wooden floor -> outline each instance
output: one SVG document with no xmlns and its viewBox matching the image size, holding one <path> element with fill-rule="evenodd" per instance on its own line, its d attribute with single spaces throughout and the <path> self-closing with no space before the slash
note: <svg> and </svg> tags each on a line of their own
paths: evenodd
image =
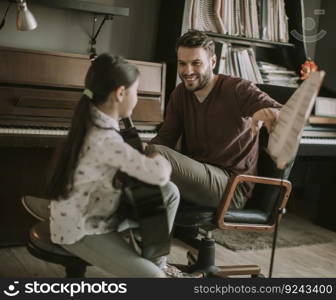
<svg viewBox="0 0 336 300">
<path fill-rule="evenodd" d="M 287 248 L 278 248 L 276 254 L 273 277 L 328 277 L 336 278 L 336 242 L 331 243 Z M 13 248 L 4 248 L 0 249 L 0 277 L 4 278 L 19 277 L 63 277 L 64 273 L 62 267 L 44 262 L 31 256 L 24 247 L 17 247 Z M 216 252 L 217 264 L 222 265 L 249 264 L 256 264 L 260 265 L 264 274 L 267 275 L 269 266 L 270 250 L 266 250 L 239 252 L 233 252 L 217 244 Z M 169 261 L 176 263 L 186 263 L 186 256 L 187 246 L 181 242 L 176 240 L 173 245 Z M 89 277 L 116 277 L 112 274 L 108 274 L 101 270 L 95 267 L 89 267 L 86 276 Z"/>
</svg>

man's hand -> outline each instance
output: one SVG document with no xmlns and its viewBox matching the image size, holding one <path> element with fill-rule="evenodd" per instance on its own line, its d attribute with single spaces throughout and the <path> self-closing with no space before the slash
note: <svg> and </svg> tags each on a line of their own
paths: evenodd
<svg viewBox="0 0 336 300">
<path fill-rule="evenodd" d="M 254 137 L 256 135 L 263 124 L 267 129 L 269 134 L 272 131 L 279 116 L 280 110 L 275 108 L 265 108 L 260 110 L 259 110 L 253 114 L 252 118 L 252 122 L 251 126 L 252 134 Z"/>
</svg>

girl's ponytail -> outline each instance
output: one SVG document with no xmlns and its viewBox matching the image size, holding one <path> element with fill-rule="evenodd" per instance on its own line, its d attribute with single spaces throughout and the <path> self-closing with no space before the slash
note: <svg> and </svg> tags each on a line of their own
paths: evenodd
<svg viewBox="0 0 336 300">
<path fill-rule="evenodd" d="M 51 199 L 67 198 L 73 186 L 74 173 L 77 165 L 80 152 L 86 135 L 90 126 L 91 115 L 90 110 L 91 105 L 96 105 L 104 103 L 111 92 L 120 86 L 130 87 L 135 82 L 139 75 L 139 72 L 137 68 L 120 57 L 107 54 L 102 54 L 97 57 L 88 70 L 85 80 L 85 88 L 80 100 L 75 109 L 71 125 L 71 127 L 56 167 L 47 189 L 47 197 Z"/>
<path fill-rule="evenodd" d="M 73 188 L 73 177 L 79 154 L 81 148 L 89 125 L 88 121 L 90 118 L 90 100 L 87 95 L 83 94 L 75 109 L 70 130 L 69 132 L 61 154 L 58 160 L 58 163 L 49 184 L 47 192 L 47 197 L 50 199 L 56 199 L 60 196 L 64 198 L 68 197 L 68 192 Z"/>
</svg>

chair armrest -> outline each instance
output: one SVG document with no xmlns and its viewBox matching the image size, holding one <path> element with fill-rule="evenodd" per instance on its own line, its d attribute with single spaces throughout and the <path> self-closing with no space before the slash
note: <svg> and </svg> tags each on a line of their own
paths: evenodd
<svg viewBox="0 0 336 300">
<path fill-rule="evenodd" d="M 278 209 L 283 209 L 286 205 L 291 191 L 292 185 L 288 180 L 284 180 L 275 178 L 264 177 L 249 175 L 237 175 L 232 177 L 231 177 L 229 181 L 223 197 L 218 207 L 216 215 L 216 222 L 218 227 L 222 229 L 229 228 L 225 223 L 224 217 L 228 210 L 234 195 L 236 189 L 239 183 L 244 182 L 250 182 L 269 185 L 282 186 L 286 189 L 280 202 L 280 205 Z M 266 229 L 266 227 L 258 225 L 262 229 Z M 248 227 L 243 225 L 241 226 Z"/>
</svg>

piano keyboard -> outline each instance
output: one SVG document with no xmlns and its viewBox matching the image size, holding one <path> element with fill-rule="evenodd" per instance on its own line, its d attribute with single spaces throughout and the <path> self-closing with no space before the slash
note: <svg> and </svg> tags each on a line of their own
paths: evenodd
<svg viewBox="0 0 336 300">
<path fill-rule="evenodd" d="M 61 136 L 65 136 L 69 133 L 67 129 L 57 129 L 37 128 L 6 128 L 0 127 L 0 134 L 17 135 L 48 135 Z"/>
<path fill-rule="evenodd" d="M 304 144 L 325 145 L 336 145 L 336 127 L 335 130 L 330 131 L 330 130 L 321 131 L 313 130 L 304 130 L 300 143 L 300 144 Z"/>
<path fill-rule="evenodd" d="M 299 154 L 303 156 L 335 156 L 336 150 L 336 128 L 322 128 L 319 130 L 310 127 L 306 130 L 304 130 L 302 137 L 300 141 Z"/>
<path fill-rule="evenodd" d="M 332 138 L 318 137 L 302 137 L 300 141 L 300 144 L 308 144 L 325 145 L 336 145 L 336 137 Z"/>
<path fill-rule="evenodd" d="M 157 134 L 157 132 L 148 132 L 138 131 L 141 139 L 145 141 L 149 141 L 154 138 Z"/>
<path fill-rule="evenodd" d="M 64 128 L 32 128 L 2 127 L 0 125 L 0 134 L 5 135 L 29 135 L 52 136 L 66 136 L 68 133 L 68 129 Z M 322 132 L 308 131 L 304 131 L 304 132 L 300 141 L 300 144 L 307 145 L 305 144 L 322 145 L 336 145 L 336 132 Z M 138 131 L 141 139 L 146 141 L 150 140 L 155 137 L 156 133 L 155 129 L 151 128 L 147 130 L 144 126 L 139 126 Z"/>
<path fill-rule="evenodd" d="M 38 136 L 49 136 L 62 137 L 67 136 L 68 132 L 68 129 L 64 128 L 33 128 L 1 127 L 0 125 L 0 135 L 17 136 L 29 136 L 33 135 Z M 142 128 L 141 130 L 138 130 L 141 139 L 145 141 L 149 141 L 150 140 L 156 136 L 156 130 L 147 130 Z"/>
</svg>

